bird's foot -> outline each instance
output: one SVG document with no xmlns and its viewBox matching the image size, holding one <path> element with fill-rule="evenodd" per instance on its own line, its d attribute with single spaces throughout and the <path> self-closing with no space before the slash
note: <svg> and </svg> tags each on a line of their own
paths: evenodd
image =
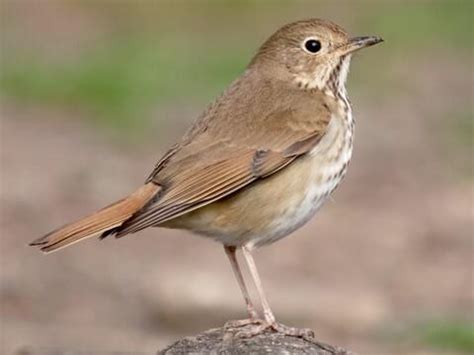
<svg viewBox="0 0 474 355">
<path fill-rule="evenodd" d="M 232 320 L 229 321 L 224 324 L 224 329 L 226 332 L 235 330 L 239 328 L 245 327 L 251 325 L 260 325 L 264 323 L 265 322 L 261 319 L 257 318 L 246 318 L 248 319 Z"/>
<path fill-rule="evenodd" d="M 273 330 L 277 332 L 288 336 L 299 337 L 306 339 L 314 339 L 314 331 L 308 328 L 299 328 L 291 327 L 281 324 L 282 323 L 273 322 L 270 326 Z"/>
<path fill-rule="evenodd" d="M 311 329 L 290 327 L 274 321 L 271 323 L 261 319 L 256 319 L 251 318 L 247 319 L 237 320 L 227 322 L 224 327 L 224 332 L 235 338 L 250 338 L 269 330 L 289 336 L 300 337 L 306 339 L 314 339 L 314 333 Z"/>
<path fill-rule="evenodd" d="M 254 307 L 250 305 L 249 304 L 248 309 L 249 318 L 245 319 L 235 320 L 231 320 L 225 323 L 224 325 L 224 329 L 226 332 L 233 329 L 242 327 L 251 324 L 261 324 L 265 321 L 261 319 L 260 319 L 258 314 L 254 308 L 252 308 Z"/>
<path fill-rule="evenodd" d="M 257 318 L 249 318 L 245 319 L 237 320 L 232 320 L 225 323 L 224 328 L 225 333 L 237 338 L 249 338 L 258 334 L 262 332 L 268 328 L 268 324 L 264 320 Z"/>
</svg>

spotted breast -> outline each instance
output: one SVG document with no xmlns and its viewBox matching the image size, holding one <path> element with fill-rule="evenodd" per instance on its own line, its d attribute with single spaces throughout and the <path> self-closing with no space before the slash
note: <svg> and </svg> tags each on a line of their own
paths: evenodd
<svg viewBox="0 0 474 355">
<path fill-rule="evenodd" d="M 344 177 L 352 152 L 353 131 L 354 127 L 350 105 L 347 98 L 336 97 L 339 109 L 333 113 L 325 135 L 314 149 L 281 171 L 242 190 L 238 193 L 192 212 L 181 218 L 177 218 L 164 225 L 169 228 L 184 227 L 198 234 L 214 238 L 225 245 L 255 247 L 272 243 L 288 235 L 308 221 L 322 205 Z M 334 97 L 333 92 L 326 93 Z"/>
</svg>

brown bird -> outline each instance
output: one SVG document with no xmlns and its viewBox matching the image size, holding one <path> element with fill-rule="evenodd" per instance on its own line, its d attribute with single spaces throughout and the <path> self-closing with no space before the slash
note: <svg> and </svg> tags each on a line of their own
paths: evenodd
<svg viewBox="0 0 474 355">
<path fill-rule="evenodd" d="M 244 297 L 250 319 L 228 322 L 227 329 L 240 329 L 240 335 L 250 336 L 269 328 L 292 335 L 309 335 L 310 331 L 287 327 L 277 323 L 265 296 L 251 252 L 254 248 L 272 243 L 288 235 L 308 221 L 328 198 L 344 177 L 352 153 L 354 122 L 345 86 L 352 54 L 359 49 L 379 43 L 382 39 L 374 36 L 350 38 L 342 28 L 331 22 L 319 19 L 310 19 L 289 24 L 278 30 L 262 45 L 242 75 L 233 82 L 198 118 L 184 137 L 163 156 L 143 185 L 130 195 L 85 218 L 62 227 L 32 242 L 44 252 L 51 252 L 92 236 L 103 238 L 109 235 L 120 237 L 151 227 L 159 227 L 185 229 L 213 239 L 223 244 Z M 259 317 L 250 299 L 236 256 L 236 249 L 241 249 L 258 291 L 263 309 L 263 319 Z"/>
</svg>

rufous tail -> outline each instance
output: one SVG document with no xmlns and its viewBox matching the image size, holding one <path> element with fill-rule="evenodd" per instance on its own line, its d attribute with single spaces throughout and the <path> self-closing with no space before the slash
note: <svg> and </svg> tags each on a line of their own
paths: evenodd
<svg viewBox="0 0 474 355">
<path fill-rule="evenodd" d="M 66 247 L 86 238 L 104 234 L 108 234 L 114 229 L 120 226 L 136 212 L 145 206 L 159 191 L 160 187 L 152 182 L 144 185 L 128 196 L 78 221 L 71 223 L 51 232 L 44 236 L 30 243 L 31 246 L 39 246 L 43 252 L 51 252 Z"/>
</svg>

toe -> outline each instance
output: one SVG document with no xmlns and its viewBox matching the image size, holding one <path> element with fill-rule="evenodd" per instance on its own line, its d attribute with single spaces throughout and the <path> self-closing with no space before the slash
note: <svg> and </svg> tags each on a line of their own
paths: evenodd
<svg viewBox="0 0 474 355">
<path fill-rule="evenodd" d="M 247 318 L 249 319 L 233 320 L 229 321 L 225 323 L 224 327 L 225 331 L 233 328 L 238 328 L 253 324 L 262 324 L 263 320 L 256 318 Z"/>
<path fill-rule="evenodd" d="M 237 338 L 250 338 L 254 336 L 258 335 L 264 332 L 269 326 L 270 325 L 264 324 L 259 324 L 261 325 L 256 325 L 245 328 L 244 328 L 236 333 L 235 336 Z"/>
<path fill-rule="evenodd" d="M 314 338 L 314 331 L 310 329 L 306 328 L 301 329 L 299 328 L 289 327 L 285 325 L 278 323 L 274 322 L 271 326 L 274 330 L 280 333 L 290 336 L 300 337 L 307 338 Z"/>
</svg>

